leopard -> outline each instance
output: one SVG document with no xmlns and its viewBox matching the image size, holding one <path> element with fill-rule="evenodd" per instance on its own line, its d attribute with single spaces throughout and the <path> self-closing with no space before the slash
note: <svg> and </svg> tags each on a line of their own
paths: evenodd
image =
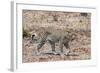
<svg viewBox="0 0 100 73">
<path fill-rule="evenodd" d="M 62 55 L 64 51 L 63 52 L 63 48 L 64 46 L 67 50 L 68 48 L 70 53 L 70 49 L 69 42 L 70 42 L 76 39 L 77 39 L 77 34 L 71 29 L 67 29 L 66 31 L 59 29 L 49 29 L 41 28 L 39 29 L 34 31 L 31 36 L 32 40 L 32 41 L 36 42 L 34 41 L 39 41 L 37 42 L 38 46 L 37 44 L 37 50 L 39 54 L 41 48 L 48 42 L 51 46 L 52 52 L 55 53 L 56 53 L 55 46 L 57 42 L 59 45 L 60 51 Z"/>
</svg>

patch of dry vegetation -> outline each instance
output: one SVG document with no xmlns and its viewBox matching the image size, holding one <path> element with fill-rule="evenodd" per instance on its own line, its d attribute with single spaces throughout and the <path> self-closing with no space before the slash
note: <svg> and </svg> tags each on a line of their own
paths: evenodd
<svg viewBox="0 0 100 73">
<path fill-rule="evenodd" d="M 91 18 L 91 14 L 89 13 L 70 12 L 63 12 L 47 11 L 41 11 L 27 10 L 23 10 L 23 15 L 22 13 L 23 21 L 23 41 L 22 56 L 23 60 L 22 58 L 23 63 L 36 62 L 44 62 L 53 61 L 70 60 L 87 60 L 91 59 L 91 24 L 90 22 Z M 41 31 L 42 33 L 42 30 L 53 31 L 57 30 L 61 30 L 66 32 L 67 31 L 72 31 L 78 35 L 77 39 L 72 42 L 69 43 L 69 45 L 72 53 L 73 52 L 77 54 L 79 55 L 65 55 L 62 57 L 61 55 L 45 54 L 37 55 L 35 54 L 37 49 L 37 44 L 33 44 L 31 40 L 31 33 L 35 30 L 36 30 L 40 32 Z M 42 53 L 51 52 L 51 48 L 49 44 L 47 42 L 41 49 L 41 51 Z M 56 51 L 58 52 L 61 50 L 59 49 L 58 48 L 59 44 L 56 43 Z M 67 52 L 67 50 L 64 46 L 64 51 Z M 59 33 L 61 33 L 60 31 Z"/>
</svg>

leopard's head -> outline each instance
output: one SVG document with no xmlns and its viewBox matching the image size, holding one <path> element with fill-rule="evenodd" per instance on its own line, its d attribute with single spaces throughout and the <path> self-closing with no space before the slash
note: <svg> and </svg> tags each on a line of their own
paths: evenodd
<svg viewBox="0 0 100 73">
<path fill-rule="evenodd" d="M 46 34 L 46 30 L 45 30 L 41 28 L 40 29 L 34 30 L 31 35 L 31 38 L 33 42 L 37 42 L 41 41 L 41 40 Z"/>
</svg>

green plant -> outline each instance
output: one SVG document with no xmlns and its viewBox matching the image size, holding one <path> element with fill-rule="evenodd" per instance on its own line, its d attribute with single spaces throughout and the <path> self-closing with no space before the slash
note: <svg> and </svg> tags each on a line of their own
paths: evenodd
<svg viewBox="0 0 100 73">
<path fill-rule="evenodd" d="M 28 31 L 23 28 L 23 38 L 26 37 L 30 37 L 31 35 Z"/>
</svg>

